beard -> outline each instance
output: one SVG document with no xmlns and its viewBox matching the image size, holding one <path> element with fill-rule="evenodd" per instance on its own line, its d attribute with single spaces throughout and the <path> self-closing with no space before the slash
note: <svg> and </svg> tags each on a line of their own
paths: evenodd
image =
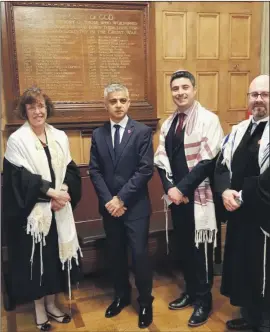
<svg viewBox="0 0 270 332">
<path fill-rule="evenodd" d="M 268 109 L 263 105 L 257 105 L 253 107 L 252 113 L 254 117 L 254 118 L 259 119 L 261 119 L 267 116 L 268 114 Z"/>
</svg>

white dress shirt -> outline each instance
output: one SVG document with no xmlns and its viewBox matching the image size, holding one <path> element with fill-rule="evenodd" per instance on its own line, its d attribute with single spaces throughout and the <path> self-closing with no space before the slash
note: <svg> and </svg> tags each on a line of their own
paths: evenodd
<svg viewBox="0 0 270 332">
<path fill-rule="evenodd" d="M 114 138 L 115 132 L 116 130 L 114 126 L 115 124 L 120 126 L 119 131 L 120 139 L 120 143 L 121 143 L 124 132 L 129 119 L 127 115 L 125 115 L 125 117 L 118 123 L 115 122 L 110 119 L 111 126 L 111 130 L 112 144 L 114 148 Z"/>
<path fill-rule="evenodd" d="M 186 116 L 187 118 L 188 115 L 192 109 L 194 104 L 192 104 L 192 106 L 185 111 L 183 112 Z M 178 127 L 179 121 L 179 116 L 176 124 L 175 131 L 175 133 Z M 184 119 L 183 127 L 184 129 L 186 118 Z M 179 110 L 178 112 L 178 116 L 180 114 Z"/>
<path fill-rule="evenodd" d="M 260 122 L 267 122 L 269 120 L 269 116 L 267 116 L 267 117 L 257 121 L 253 120 L 255 119 L 253 117 L 251 121 L 253 125 L 251 129 L 251 136 L 255 130 L 257 126 Z"/>
</svg>

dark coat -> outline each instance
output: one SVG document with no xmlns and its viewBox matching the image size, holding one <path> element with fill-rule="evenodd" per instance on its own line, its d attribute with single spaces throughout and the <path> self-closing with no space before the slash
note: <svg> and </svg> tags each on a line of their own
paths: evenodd
<svg viewBox="0 0 270 332">
<path fill-rule="evenodd" d="M 132 220 L 151 215 L 151 208 L 147 185 L 153 174 L 153 159 L 152 130 L 145 125 L 129 118 L 128 122 L 123 135 L 117 159 L 115 157 L 112 142 L 110 121 L 104 124 L 105 125 L 93 131 L 90 162 L 89 166 L 90 176 L 99 200 L 99 210 L 101 215 L 105 216 L 109 215 L 105 207 L 106 203 L 110 201 L 116 195 L 120 197 L 127 209 L 125 216 L 126 219 Z"/>
<path fill-rule="evenodd" d="M 261 138 L 264 127 L 263 122 L 262 125 L 258 126 L 251 137 L 248 129 L 234 154 L 232 162 L 232 177 L 231 181 L 229 171 L 226 165 L 221 164 L 222 157 L 219 160 L 215 174 L 215 183 L 217 193 L 221 196 L 224 190 L 228 188 L 234 189 L 238 191 L 242 190 L 242 195 L 243 203 L 240 208 L 233 212 L 227 212 L 227 230 L 225 246 L 222 283 L 221 290 L 222 294 L 229 297 L 232 305 L 246 307 L 251 307 L 253 304 L 270 306 L 270 240 L 268 240 L 266 269 L 266 284 L 265 297 L 262 296 L 263 282 L 264 236 L 261 227 L 270 233 L 270 221 L 269 217 L 270 199 L 270 172 L 269 167 L 261 176 L 258 162 L 259 142 Z"/>
</svg>

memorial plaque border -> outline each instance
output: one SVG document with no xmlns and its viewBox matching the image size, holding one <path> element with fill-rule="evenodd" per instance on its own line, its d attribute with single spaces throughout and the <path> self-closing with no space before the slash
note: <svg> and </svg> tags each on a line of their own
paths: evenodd
<svg viewBox="0 0 270 332">
<path fill-rule="evenodd" d="M 4 3 L 2 9 L 2 16 L 3 28 L 2 32 L 3 54 L 3 67 L 4 87 L 7 116 L 6 129 L 13 131 L 22 123 L 16 115 L 15 107 L 17 98 L 19 97 L 19 75 L 17 61 L 14 16 L 13 10 L 15 6 L 24 6 L 72 8 L 115 9 L 142 10 L 144 21 L 144 55 L 146 67 L 146 76 L 144 77 L 145 91 L 145 100 L 137 101 L 132 101 L 129 113 L 134 119 L 141 121 L 151 126 L 155 130 L 158 122 L 156 108 L 156 75 L 155 38 L 155 16 L 153 5 L 148 2 L 86 2 L 82 3 L 72 2 L 19 2 L 15 1 Z M 51 118 L 49 122 L 59 128 L 64 129 L 82 130 L 82 134 L 86 135 L 91 134 L 92 130 L 107 121 L 107 114 L 102 103 L 98 101 L 84 102 L 55 102 L 56 115 Z"/>
</svg>

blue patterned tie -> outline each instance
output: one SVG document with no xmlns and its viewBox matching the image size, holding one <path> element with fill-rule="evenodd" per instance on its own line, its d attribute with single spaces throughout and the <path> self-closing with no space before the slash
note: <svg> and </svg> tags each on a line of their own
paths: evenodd
<svg viewBox="0 0 270 332">
<path fill-rule="evenodd" d="M 255 122 L 254 121 L 251 128 L 250 135 L 252 135 L 253 134 L 258 124 Z"/>
</svg>

